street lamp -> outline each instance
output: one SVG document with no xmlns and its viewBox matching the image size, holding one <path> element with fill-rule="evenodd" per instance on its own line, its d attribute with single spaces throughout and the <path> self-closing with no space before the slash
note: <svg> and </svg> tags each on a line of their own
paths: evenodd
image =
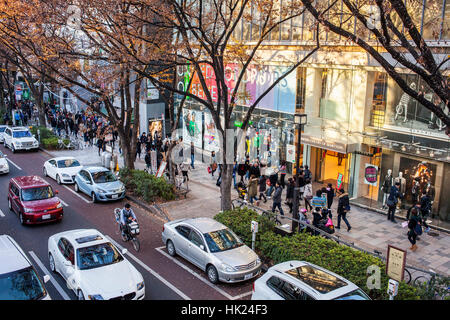
<svg viewBox="0 0 450 320">
<path fill-rule="evenodd" d="M 297 128 L 298 132 L 297 150 L 296 157 L 296 184 L 294 189 L 293 198 L 293 219 L 297 219 L 299 218 L 298 214 L 299 210 L 299 167 L 301 147 L 301 131 L 303 127 L 307 122 L 307 114 L 294 114 L 294 123 Z M 291 231 L 293 232 L 297 229 L 298 223 L 292 220 L 292 227 Z"/>
</svg>

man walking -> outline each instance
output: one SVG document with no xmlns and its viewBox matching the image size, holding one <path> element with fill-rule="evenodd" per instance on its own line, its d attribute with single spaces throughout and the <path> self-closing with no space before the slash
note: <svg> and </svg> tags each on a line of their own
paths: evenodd
<svg viewBox="0 0 450 320">
<path fill-rule="evenodd" d="M 337 229 L 340 229 L 341 217 L 345 224 L 346 224 L 348 229 L 346 230 L 350 231 L 351 230 L 351 226 L 346 218 L 346 215 L 349 210 L 350 207 L 348 194 L 344 192 L 346 191 L 342 188 L 338 190 L 339 196 L 338 206 L 337 211 L 338 214 Z"/>
<path fill-rule="evenodd" d="M 192 141 L 191 143 L 191 165 L 192 169 L 195 169 L 194 165 L 195 151 L 194 143 Z"/>
<path fill-rule="evenodd" d="M 277 181 L 275 185 L 275 191 L 273 197 L 272 213 L 273 212 L 275 212 L 275 208 L 279 207 L 278 208 L 279 210 L 281 215 L 284 216 L 284 214 L 283 210 L 281 206 L 281 198 L 282 192 L 283 190 L 278 181 Z"/>
<path fill-rule="evenodd" d="M 388 210 L 387 219 L 393 222 L 394 223 L 396 223 L 395 217 L 395 213 L 398 201 L 399 198 L 403 198 L 402 194 L 399 192 L 400 182 L 398 182 L 400 181 L 396 182 L 394 186 L 392 186 L 386 203 L 388 207 Z"/>
</svg>

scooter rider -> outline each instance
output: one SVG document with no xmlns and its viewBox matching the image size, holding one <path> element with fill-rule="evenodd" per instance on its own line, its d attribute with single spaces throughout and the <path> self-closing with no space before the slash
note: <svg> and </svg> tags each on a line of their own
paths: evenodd
<svg viewBox="0 0 450 320">
<path fill-rule="evenodd" d="M 136 216 L 131 208 L 130 204 L 126 203 L 124 207 L 121 211 L 120 217 L 121 227 L 122 232 L 125 232 L 125 234 L 130 235 L 129 224 L 134 221 L 138 222 Z"/>
</svg>

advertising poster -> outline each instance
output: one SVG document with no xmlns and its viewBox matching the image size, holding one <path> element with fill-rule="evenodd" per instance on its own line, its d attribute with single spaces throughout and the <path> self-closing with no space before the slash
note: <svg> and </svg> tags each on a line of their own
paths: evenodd
<svg viewBox="0 0 450 320">
<path fill-rule="evenodd" d="M 183 109 L 183 139 L 185 144 L 189 144 L 194 141 L 194 146 L 199 147 L 197 148 L 202 148 L 202 113 L 199 111 Z"/>
<path fill-rule="evenodd" d="M 217 130 L 213 119 L 210 113 L 209 112 L 205 112 L 205 122 L 204 143 L 204 148 L 205 150 L 218 152 L 220 149 L 220 143 Z"/>
<path fill-rule="evenodd" d="M 364 179 L 364 183 L 369 185 L 376 186 L 377 184 L 378 171 L 378 167 L 374 165 L 365 163 Z"/>
<path fill-rule="evenodd" d="M 158 132 L 158 134 L 161 138 L 163 135 L 163 121 L 161 120 L 149 120 L 149 124 L 148 135 L 152 135 L 151 136 L 153 139 L 155 135 L 155 132 Z"/>
<path fill-rule="evenodd" d="M 286 147 L 286 161 L 288 162 L 295 163 L 295 146 L 290 144 L 287 144 Z"/>
</svg>

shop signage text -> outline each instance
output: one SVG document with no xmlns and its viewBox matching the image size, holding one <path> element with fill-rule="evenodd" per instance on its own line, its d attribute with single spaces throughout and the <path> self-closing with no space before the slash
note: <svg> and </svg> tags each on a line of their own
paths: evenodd
<svg viewBox="0 0 450 320">
<path fill-rule="evenodd" d="M 387 275 L 392 279 L 399 282 L 403 280 L 406 261 L 406 256 L 407 252 L 405 250 L 389 245 L 388 246 L 387 254 L 386 271 Z"/>
<path fill-rule="evenodd" d="M 364 179 L 365 184 L 370 184 L 368 185 L 376 186 L 377 184 L 378 171 L 378 167 L 374 165 L 370 164 L 365 164 L 365 168 Z"/>
<path fill-rule="evenodd" d="M 306 135 L 302 135 L 302 143 L 316 147 L 325 149 L 341 153 L 347 153 L 347 145 L 343 143 L 330 141 L 331 140 L 325 140 L 321 138 L 314 137 Z"/>
</svg>

